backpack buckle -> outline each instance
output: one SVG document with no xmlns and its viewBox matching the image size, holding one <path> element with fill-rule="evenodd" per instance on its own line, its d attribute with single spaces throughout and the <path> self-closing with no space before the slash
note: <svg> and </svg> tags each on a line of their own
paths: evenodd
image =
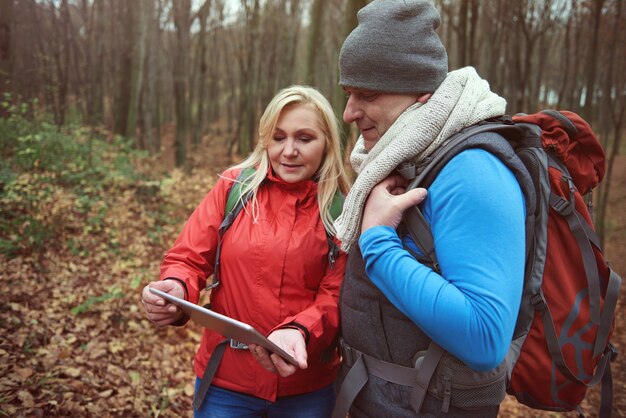
<svg viewBox="0 0 626 418">
<path fill-rule="evenodd" d="M 553 209 L 563 216 L 567 216 L 571 214 L 574 210 L 574 206 L 567 200 L 560 196 L 556 196 L 551 205 Z"/>
<path fill-rule="evenodd" d="M 539 293 L 534 295 L 530 298 L 530 301 L 534 308 L 541 311 L 545 310 L 546 306 L 547 306 L 542 294 Z"/>
<path fill-rule="evenodd" d="M 396 171 L 399 174 L 406 180 L 413 180 L 416 176 L 416 165 L 411 162 L 405 161 L 400 164 Z"/>
<path fill-rule="evenodd" d="M 205 290 L 208 291 L 217 287 L 218 285 L 219 287 L 220 281 L 218 280 L 214 280 L 212 283 L 206 286 Z"/>
<path fill-rule="evenodd" d="M 619 352 L 615 346 L 611 343 L 609 342 L 607 346 L 607 350 L 609 351 L 610 357 L 610 362 L 612 362 L 616 360 L 619 353 Z"/>
<path fill-rule="evenodd" d="M 341 354 L 345 363 L 348 367 L 352 367 L 352 366 L 356 360 L 355 357 L 354 353 L 351 347 L 347 344 L 343 338 L 340 338 L 339 342 L 339 346 Z"/>
<path fill-rule="evenodd" d="M 246 350 L 248 349 L 248 345 L 233 339 L 230 339 L 230 340 L 229 344 L 231 348 L 241 350 Z"/>
</svg>

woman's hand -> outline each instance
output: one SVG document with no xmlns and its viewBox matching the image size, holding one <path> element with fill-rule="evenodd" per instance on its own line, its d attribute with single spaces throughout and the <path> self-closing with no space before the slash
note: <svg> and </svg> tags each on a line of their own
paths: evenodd
<svg viewBox="0 0 626 418">
<path fill-rule="evenodd" d="M 417 188 L 407 191 L 405 190 L 406 182 L 400 175 L 392 175 L 382 181 L 373 188 L 365 204 L 361 229 L 362 233 L 371 227 L 383 225 L 397 228 L 402 218 L 403 212 L 408 208 L 419 203 L 425 199 L 427 194 L 425 189 L 421 188 Z"/>
<path fill-rule="evenodd" d="M 286 328 L 275 330 L 267 338 L 286 352 L 294 357 L 298 363 L 298 367 L 302 369 L 307 369 L 307 356 L 305 340 L 301 332 L 295 329 Z M 274 353 L 270 353 L 264 348 L 254 344 L 249 344 L 249 350 L 255 358 L 264 368 L 270 372 L 279 374 L 283 377 L 287 377 L 296 372 L 297 368 L 283 359 L 280 355 Z"/>
<path fill-rule="evenodd" d="M 179 298 L 184 299 L 184 289 L 181 284 L 174 280 L 164 280 L 162 281 L 154 281 L 145 286 L 142 293 L 142 300 L 148 319 L 154 324 L 159 327 L 172 324 L 179 320 L 183 315 L 182 311 L 175 305 L 168 302 L 162 298 L 149 292 L 149 288 L 154 288 Z"/>
</svg>

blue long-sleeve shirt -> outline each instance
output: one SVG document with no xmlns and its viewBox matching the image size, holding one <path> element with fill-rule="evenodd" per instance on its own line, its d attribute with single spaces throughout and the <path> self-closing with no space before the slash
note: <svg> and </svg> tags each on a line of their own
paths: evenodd
<svg viewBox="0 0 626 418">
<path fill-rule="evenodd" d="M 481 149 L 469 149 L 454 157 L 442 170 L 430 187 L 424 206 L 424 216 L 431 226 L 437 256 L 442 274 L 436 273 L 413 258 L 404 248 L 394 229 L 384 226 L 370 228 L 361 235 L 359 242 L 365 262 L 368 276 L 390 301 L 438 344 L 474 369 L 482 371 L 496 367 L 504 358 L 511 340 L 520 303 L 523 283 L 525 251 L 525 208 L 522 192 L 512 172 L 496 157 Z M 404 240 L 411 249 L 419 251 L 408 235 Z"/>
</svg>

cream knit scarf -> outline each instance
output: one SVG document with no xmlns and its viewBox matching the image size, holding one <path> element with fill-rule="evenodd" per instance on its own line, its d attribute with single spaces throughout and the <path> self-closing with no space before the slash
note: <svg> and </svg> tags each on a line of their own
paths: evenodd
<svg viewBox="0 0 626 418">
<path fill-rule="evenodd" d="M 505 114 L 506 101 L 491 91 L 487 82 L 479 77 L 474 68 L 466 67 L 449 73 L 444 81 L 425 104 L 415 104 L 402 113 L 394 123 L 369 152 L 365 151 L 363 138 L 359 137 L 351 154 L 351 163 L 358 176 L 344 203 L 342 214 L 335 222 L 338 237 L 342 242 L 341 248 L 347 252 L 359 236 L 364 204 L 372 188 L 387 176 L 403 162 L 410 161 L 417 163 L 427 157 L 448 138 L 465 127 L 470 126 L 488 118 Z"/>
</svg>

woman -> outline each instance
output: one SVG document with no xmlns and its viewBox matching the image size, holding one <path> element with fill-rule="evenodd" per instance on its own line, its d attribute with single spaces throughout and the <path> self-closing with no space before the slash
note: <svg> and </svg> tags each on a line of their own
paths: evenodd
<svg viewBox="0 0 626 418">
<path fill-rule="evenodd" d="M 258 346 L 238 347 L 234 344 L 227 345 L 212 381 L 199 384 L 215 349 L 224 337 L 206 328 L 194 362 L 196 376 L 196 417 L 235 417 L 250 416 L 321 417 L 330 416 L 334 403 L 333 383 L 339 364 L 335 343 L 339 326 L 338 295 L 346 260 L 344 252 L 329 258 L 330 248 L 337 244 L 330 209 L 335 194 L 347 194 L 349 185 L 342 163 L 337 122 L 330 104 L 318 91 L 306 86 L 293 86 L 279 92 L 270 102 L 260 120 L 259 140 L 255 149 L 245 161 L 225 171 L 217 183 L 192 214 L 174 245 L 166 254 L 161 267 L 160 281 L 150 283 L 143 291 L 143 300 L 148 318 L 158 326 L 183 323 L 187 321 L 176 307 L 151 294 L 147 288 L 152 287 L 196 303 L 208 277 L 213 274 L 219 226 L 223 219 L 229 190 L 243 169 L 253 173 L 249 179 L 241 184 L 241 196 L 251 190 L 252 196 L 223 237 L 220 252 L 219 285 L 211 291 L 211 309 L 253 326 L 297 360 L 298 368 Z M 199 388 L 211 384 L 205 396 Z"/>
</svg>

